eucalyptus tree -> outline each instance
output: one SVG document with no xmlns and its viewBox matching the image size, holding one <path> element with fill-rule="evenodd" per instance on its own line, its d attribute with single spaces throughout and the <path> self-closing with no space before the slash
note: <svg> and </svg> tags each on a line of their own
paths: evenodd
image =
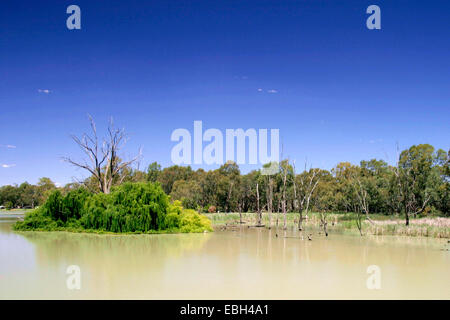
<svg viewBox="0 0 450 320">
<path fill-rule="evenodd" d="M 148 166 L 147 171 L 147 180 L 151 182 L 156 182 L 158 179 L 159 175 L 161 172 L 161 165 L 156 162 L 153 162 Z"/>
<path fill-rule="evenodd" d="M 234 161 L 228 161 L 217 170 L 219 174 L 218 193 L 220 205 L 224 210 L 225 212 L 229 212 L 233 209 L 237 208 L 237 190 L 239 189 L 240 175 L 240 171 L 239 167 Z"/>
<path fill-rule="evenodd" d="M 191 180 L 193 176 L 194 172 L 190 166 L 184 166 L 174 165 L 169 167 L 164 168 L 162 171 L 158 172 L 156 181 L 160 183 L 163 189 L 166 194 L 171 194 L 174 183 L 178 180 Z"/>
<path fill-rule="evenodd" d="M 198 209 L 199 207 L 203 207 L 201 199 L 201 188 L 199 184 L 196 180 L 193 179 L 189 180 L 177 180 L 173 185 L 172 190 L 170 194 L 172 200 L 180 200 L 184 208 L 191 209 Z"/>
<path fill-rule="evenodd" d="M 416 216 L 424 211 L 432 198 L 432 194 L 433 190 L 436 186 L 437 176 L 436 176 L 440 159 L 440 155 L 442 155 L 442 151 L 435 152 L 434 147 L 428 144 L 421 144 L 419 145 L 414 145 L 407 149 L 401 152 L 395 172 L 396 179 L 394 180 L 398 188 L 405 216 L 405 224 L 409 225 L 410 215 Z"/>
</svg>

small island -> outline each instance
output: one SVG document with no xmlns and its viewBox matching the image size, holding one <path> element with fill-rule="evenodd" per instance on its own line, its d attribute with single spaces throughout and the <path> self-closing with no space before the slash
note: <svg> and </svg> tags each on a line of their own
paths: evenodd
<svg viewBox="0 0 450 320">
<path fill-rule="evenodd" d="M 59 190 L 53 191 L 43 205 L 27 213 L 23 221 L 18 221 L 13 228 L 18 231 L 59 231 L 82 232 L 111 233 L 176 233 L 205 232 L 212 231 L 210 220 L 204 216 L 191 209 L 184 209 L 179 201 L 170 202 L 168 197 L 162 189 L 159 183 L 125 183 L 113 188 L 110 193 L 93 193 L 82 187 L 70 191 L 64 194 Z"/>
</svg>

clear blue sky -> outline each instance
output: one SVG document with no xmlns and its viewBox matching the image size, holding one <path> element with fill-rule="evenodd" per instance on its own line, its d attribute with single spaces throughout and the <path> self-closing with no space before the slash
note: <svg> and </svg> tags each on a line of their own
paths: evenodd
<svg viewBox="0 0 450 320">
<path fill-rule="evenodd" d="M 340 161 L 356 163 L 363 159 L 382 158 L 393 164 L 396 154 L 396 141 L 402 149 L 414 144 L 429 143 L 438 148 L 449 149 L 450 125 L 450 1 L 351 1 L 306 0 L 302 1 L 263 0 L 255 1 L 167 1 L 80 1 L 8 1 L 2 1 L 0 12 L 0 185 L 25 182 L 35 183 L 43 175 L 63 184 L 87 175 L 60 160 L 63 155 L 81 158 L 81 153 L 70 139 L 70 133 L 79 135 L 88 130 L 87 113 L 92 114 L 101 130 L 110 115 L 132 135 L 125 152 L 130 155 L 142 145 L 143 151 L 142 167 L 155 160 L 165 166 L 171 165 L 170 152 L 175 143 L 170 141 L 171 132 L 177 128 L 192 129 L 194 120 L 202 120 L 205 128 L 279 128 L 285 155 L 302 163 L 306 157 L 313 166 L 330 169 Z M 66 25 L 66 7 L 75 3 L 81 7 L 81 30 L 67 30 Z M 365 9 L 373 3 L 381 7 L 381 30 L 367 30 Z"/>
</svg>

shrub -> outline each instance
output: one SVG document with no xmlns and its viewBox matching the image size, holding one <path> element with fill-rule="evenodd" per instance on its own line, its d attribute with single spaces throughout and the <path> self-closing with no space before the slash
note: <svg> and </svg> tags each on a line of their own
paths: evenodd
<svg viewBox="0 0 450 320">
<path fill-rule="evenodd" d="M 68 230 L 72 231 L 93 230 L 118 233 L 124 232 L 129 233 L 143 233 L 168 230 L 174 232 L 195 232 L 212 231 L 210 220 L 192 210 L 183 209 L 180 201 L 174 201 L 171 205 L 168 197 L 158 183 L 126 183 L 112 189 L 111 194 L 93 194 L 82 188 L 70 191 L 65 196 L 58 190 L 51 193 L 44 205 L 28 213 L 23 221 L 16 223 L 14 227 L 17 230 Z"/>
<path fill-rule="evenodd" d="M 191 209 L 184 209 L 180 216 L 180 232 L 197 232 L 212 231 L 211 222 L 208 218 L 202 215 Z"/>
<path fill-rule="evenodd" d="M 208 208 L 208 212 L 211 213 L 215 213 L 216 211 L 216 207 L 215 206 L 211 206 Z"/>
<path fill-rule="evenodd" d="M 180 225 L 180 216 L 178 213 L 174 212 L 169 212 L 166 216 L 166 225 L 167 229 L 172 230 L 178 229 Z"/>
<path fill-rule="evenodd" d="M 11 201 L 7 201 L 4 203 L 5 207 L 6 210 L 10 210 L 13 209 L 13 203 Z"/>
<path fill-rule="evenodd" d="M 164 230 L 166 221 L 165 217 L 168 211 L 169 204 L 167 195 L 163 191 L 159 184 L 147 183 L 127 183 L 113 189 L 111 193 L 107 195 L 103 194 L 97 194 L 92 196 L 85 209 L 85 216 L 81 219 L 85 228 L 102 229 L 100 230 L 115 232 L 147 232 L 151 230 Z"/>
</svg>

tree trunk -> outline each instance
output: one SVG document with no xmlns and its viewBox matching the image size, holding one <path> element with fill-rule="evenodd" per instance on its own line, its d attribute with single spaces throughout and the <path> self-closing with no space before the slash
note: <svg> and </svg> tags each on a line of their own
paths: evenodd
<svg viewBox="0 0 450 320">
<path fill-rule="evenodd" d="M 302 231 L 302 222 L 303 218 L 302 214 L 303 208 L 299 208 L 299 214 L 298 229 L 300 231 Z"/>
<path fill-rule="evenodd" d="M 259 185 L 257 182 L 256 186 L 257 200 L 257 225 L 260 226 L 262 225 L 262 216 L 260 208 L 259 190 Z"/>
<path fill-rule="evenodd" d="M 242 221 L 242 205 L 243 204 L 239 203 L 239 209 L 240 223 L 240 224 L 244 223 Z"/>
<path fill-rule="evenodd" d="M 285 183 L 287 182 L 284 182 L 283 195 L 282 206 L 284 223 L 283 221 L 283 229 L 286 230 L 287 228 L 287 220 L 286 203 L 286 190 Z"/>
<path fill-rule="evenodd" d="M 271 229 L 272 221 L 272 208 L 273 202 L 272 197 L 273 189 L 271 176 L 269 174 L 269 190 L 267 199 L 268 201 L 267 205 L 269 221 L 269 229 Z"/>
<path fill-rule="evenodd" d="M 405 216 L 406 227 L 407 226 L 409 226 L 409 217 L 408 208 L 407 201 L 405 198 L 404 202 Z"/>
</svg>

